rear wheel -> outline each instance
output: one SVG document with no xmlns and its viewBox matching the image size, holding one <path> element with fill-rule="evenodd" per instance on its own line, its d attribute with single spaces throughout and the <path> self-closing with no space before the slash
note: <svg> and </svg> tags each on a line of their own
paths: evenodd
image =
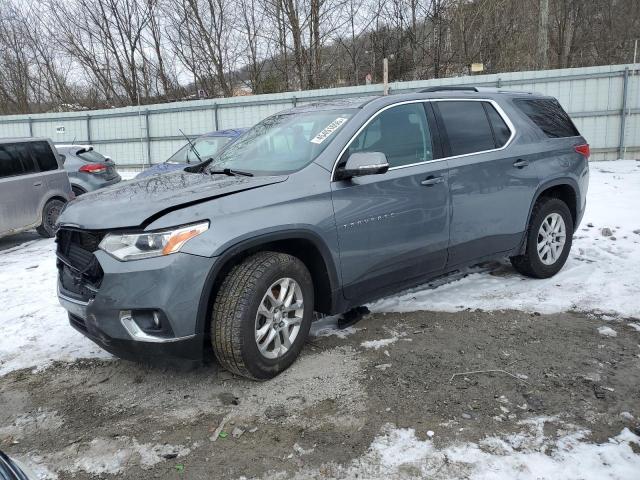
<svg viewBox="0 0 640 480">
<path fill-rule="evenodd" d="M 556 274 L 564 265 L 571 249 L 573 232 L 573 220 L 568 206 L 561 199 L 549 197 L 541 197 L 534 207 L 527 234 L 527 246 L 524 254 L 519 256 L 511 257 L 511 263 L 517 271 L 524 275 L 536 278 L 547 278 Z"/>
<path fill-rule="evenodd" d="M 65 204 L 62 200 L 56 199 L 52 199 L 47 202 L 43 210 L 42 221 L 41 225 L 36 228 L 37 233 L 43 237 L 50 238 L 55 235 L 55 225 Z"/>
<path fill-rule="evenodd" d="M 290 366 L 299 355 L 309 331 L 313 314 L 314 292 L 311 276 L 305 265 L 297 258 L 290 255 L 276 252 L 260 252 L 248 258 L 233 268 L 224 280 L 218 291 L 213 308 L 211 333 L 214 352 L 221 365 L 229 371 L 249 378 L 261 380 L 272 378 Z"/>
</svg>

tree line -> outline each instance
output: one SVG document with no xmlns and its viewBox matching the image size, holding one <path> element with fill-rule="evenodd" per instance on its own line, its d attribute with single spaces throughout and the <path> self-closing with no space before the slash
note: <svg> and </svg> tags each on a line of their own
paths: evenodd
<svg viewBox="0 0 640 480">
<path fill-rule="evenodd" d="M 390 81 L 448 77 L 468 74 L 471 63 L 483 63 L 485 73 L 623 63 L 632 62 L 635 37 L 640 36 L 640 2 L 636 0 L 65 0 L 40 0 L 36 1 L 0 0 L 0 114 L 88 109 L 192 99 L 310 89 L 381 82 L 383 58 L 388 58 Z"/>
</svg>

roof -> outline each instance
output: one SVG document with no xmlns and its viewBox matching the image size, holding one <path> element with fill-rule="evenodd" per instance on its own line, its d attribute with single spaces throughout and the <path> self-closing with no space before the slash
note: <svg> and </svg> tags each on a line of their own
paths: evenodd
<svg viewBox="0 0 640 480">
<path fill-rule="evenodd" d="M 286 110 L 289 113 L 302 113 L 310 111 L 327 110 L 335 110 L 351 108 L 361 108 L 366 104 L 381 96 L 358 96 L 356 97 L 345 97 L 337 99 L 316 101 L 302 105 Z"/>
<path fill-rule="evenodd" d="M 12 137 L 10 138 L 0 138 L 0 143 L 23 143 L 28 142 L 45 141 L 49 142 L 49 138 L 43 137 Z"/>
</svg>

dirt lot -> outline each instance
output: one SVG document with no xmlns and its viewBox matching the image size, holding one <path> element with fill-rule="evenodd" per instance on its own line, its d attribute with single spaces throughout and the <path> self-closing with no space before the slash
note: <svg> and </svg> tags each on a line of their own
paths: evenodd
<svg viewBox="0 0 640 480">
<path fill-rule="evenodd" d="M 609 322 L 588 314 L 541 315 L 510 311 L 494 312 L 371 314 L 344 335 L 314 336 L 293 368 L 271 382 L 257 383 L 232 376 L 213 363 L 191 372 L 153 368 L 123 361 L 80 361 L 73 364 L 58 364 L 42 372 L 18 371 L 0 378 L 0 448 L 37 466 L 42 475 L 58 474 L 59 479 L 109 477 L 113 474 L 125 479 L 172 478 L 303 477 L 312 478 L 353 476 L 353 466 L 370 457 L 370 445 L 389 426 L 412 427 L 418 440 L 432 438 L 434 446 L 442 446 L 520 432 L 528 419 L 546 418 L 543 433 L 551 437 L 572 424 L 590 430 L 589 442 L 604 442 L 626 427 L 638 431 L 637 419 L 640 415 L 640 333 L 627 322 Z M 445 456 L 436 470 L 458 477 L 466 475 L 464 465 L 449 462 Z M 605 323 L 618 333 L 614 338 L 597 332 Z M 497 369 L 505 372 L 479 373 L 451 376 L 461 372 Z M 395 465 L 411 477 L 411 465 Z M 372 459 L 369 474 L 374 477 L 376 466 Z"/>
</svg>

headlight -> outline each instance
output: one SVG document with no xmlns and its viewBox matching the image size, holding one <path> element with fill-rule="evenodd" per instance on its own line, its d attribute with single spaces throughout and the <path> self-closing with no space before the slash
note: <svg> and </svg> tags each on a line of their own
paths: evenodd
<svg viewBox="0 0 640 480">
<path fill-rule="evenodd" d="M 171 229 L 138 233 L 108 233 L 99 244 L 100 249 L 121 261 L 126 261 L 168 255 L 179 251 L 186 242 L 209 229 L 209 221 Z"/>
</svg>

